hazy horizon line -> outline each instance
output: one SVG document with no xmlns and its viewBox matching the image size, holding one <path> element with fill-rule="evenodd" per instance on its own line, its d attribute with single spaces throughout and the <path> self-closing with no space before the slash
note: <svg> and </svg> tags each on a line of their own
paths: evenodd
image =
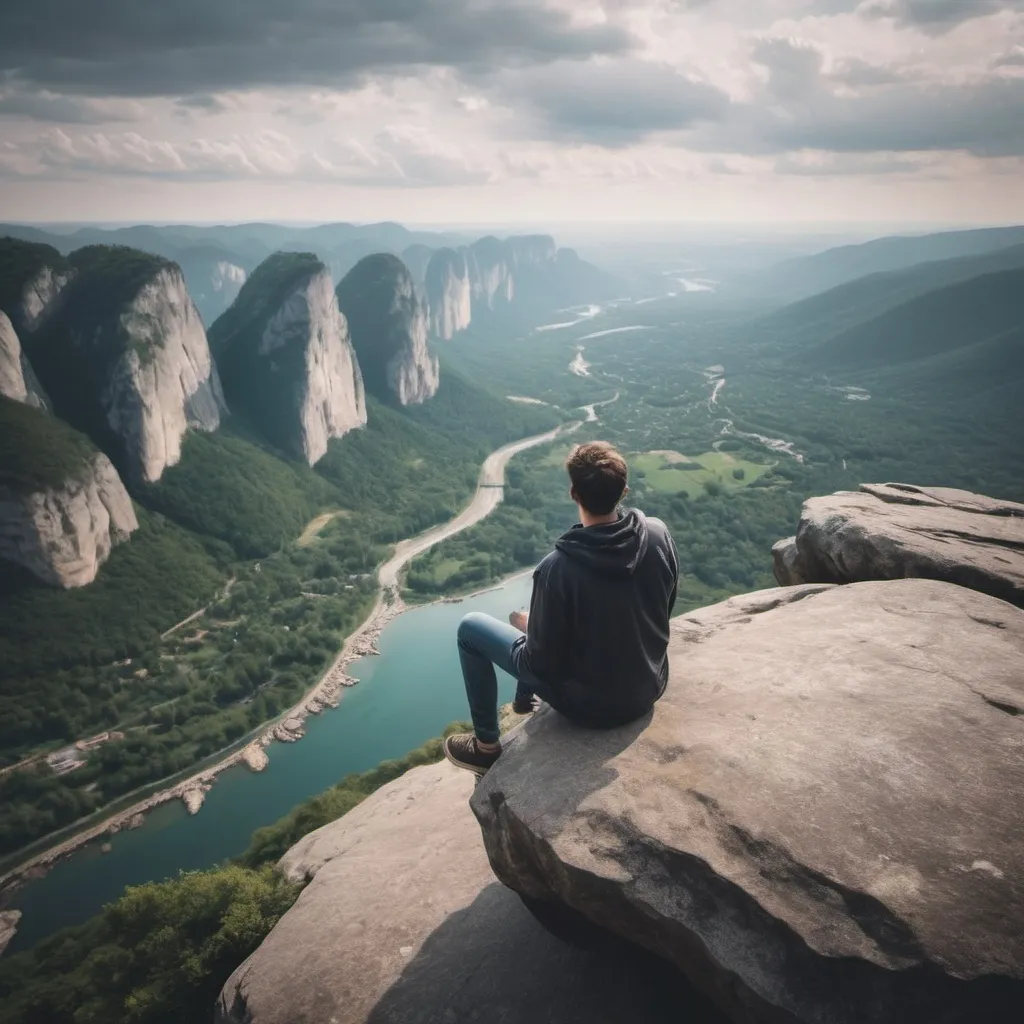
<svg viewBox="0 0 1024 1024">
<path fill-rule="evenodd" d="M 1024 221 L 945 221 L 923 220 L 770 221 L 638 220 L 542 220 L 492 221 L 488 220 L 445 222 L 390 219 L 358 220 L 333 219 L 321 220 L 282 220 L 256 217 L 218 220 L 184 219 L 71 220 L 11 219 L 0 217 L 0 223 L 15 227 L 38 228 L 47 230 L 84 228 L 115 229 L 141 226 L 162 227 L 195 227 L 199 228 L 236 227 L 257 224 L 280 227 L 304 229 L 338 225 L 370 227 L 392 224 L 409 229 L 433 232 L 488 229 L 497 230 L 564 227 L 609 230 L 643 229 L 666 232 L 682 228 L 703 230 L 764 231 L 806 234 L 824 231 L 841 231 L 845 233 L 871 233 L 883 230 L 912 228 L 918 231 L 978 230 L 1024 226 Z"/>
</svg>

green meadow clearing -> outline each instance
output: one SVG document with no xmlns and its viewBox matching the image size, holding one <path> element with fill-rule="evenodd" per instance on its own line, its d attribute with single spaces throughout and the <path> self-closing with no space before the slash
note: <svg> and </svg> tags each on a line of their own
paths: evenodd
<svg viewBox="0 0 1024 1024">
<path fill-rule="evenodd" d="M 687 492 L 693 498 L 711 488 L 719 487 L 724 490 L 737 490 L 748 485 L 770 471 L 774 464 L 752 462 L 725 452 L 710 451 L 696 456 L 687 456 L 676 451 L 658 450 L 632 455 L 629 460 L 632 471 L 641 478 L 646 489 L 667 493 Z"/>
<path fill-rule="evenodd" d="M 775 463 L 756 463 L 726 452 L 710 451 L 692 457 L 672 450 L 656 450 L 627 455 L 635 491 L 641 480 L 645 489 L 668 494 L 686 493 L 692 497 L 698 497 L 708 489 L 706 485 L 719 486 L 722 490 L 733 491 L 743 488 L 771 471 Z M 542 461 L 542 465 L 551 467 L 563 465 L 570 449 L 557 445 Z"/>
</svg>

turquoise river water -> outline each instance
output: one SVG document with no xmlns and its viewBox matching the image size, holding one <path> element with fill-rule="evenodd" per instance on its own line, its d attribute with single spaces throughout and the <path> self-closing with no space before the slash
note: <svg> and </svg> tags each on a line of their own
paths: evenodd
<svg viewBox="0 0 1024 1024">
<path fill-rule="evenodd" d="M 56 866 L 43 878 L 25 885 L 11 905 L 24 913 L 7 955 L 30 946 L 60 927 L 81 923 L 119 895 L 125 886 L 167 878 L 182 870 L 206 868 L 244 851 L 254 830 L 282 817 L 301 801 L 324 790 L 348 774 L 373 768 L 382 760 L 399 757 L 434 736 L 453 720 L 469 718 L 454 639 L 457 623 L 469 611 L 481 611 L 503 618 L 513 609 L 528 606 L 532 579 L 528 575 L 512 580 L 499 589 L 456 603 L 440 603 L 408 611 L 390 623 L 380 635 L 380 656 L 361 659 L 348 668 L 361 684 L 345 691 L 340 707 L 306 721 L 306 738 L 295 744 L 273 744 L 268 750 L 271 766 L 259 775 L 239 766 L 221 774 L 198 815 L 189 817 L 178 800 L 149 812 L 143 827 L 109 837 L 111 852 L 103 854 L 97 841 Z M 511 678 L 499 672 L 500 700 L 511 700 L 514 688 Z"/>
</svg>

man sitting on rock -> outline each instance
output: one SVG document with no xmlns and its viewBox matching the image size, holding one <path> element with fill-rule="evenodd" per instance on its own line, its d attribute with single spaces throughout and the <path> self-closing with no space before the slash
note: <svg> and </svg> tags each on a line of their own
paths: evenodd
<svg viewBox="0 0 1024 1024">
<path fill-rule="evenodd" d="M 501 755 L 495 665 L 519 680 L 513 709 L 521 714 L 534 710 L 534 694 L 575 723 L 601 729 L 625 724 L 646 714 L 665 689 L 668 673 L 669 621 L 676 597 L 679 570 L 676 549 L 665 523 L 634 509 L 619 509 L 619 503 L 627 491 L 627 466 L 621 455 L 607 442 L 593 442 L 575 447 L 565 463 L 571 482 L 569 495 L 577 505 L 581 522 L 562 535 L 534 572 L 530 612 L 512 612 L 510 626 L 488 615 L 473 612 L 462 619 L 458 631 L 458 648 L 475 734 L 455 734 L 444 740 L 445 756 L 454 764 L 482 776 Z"/>
</svg>

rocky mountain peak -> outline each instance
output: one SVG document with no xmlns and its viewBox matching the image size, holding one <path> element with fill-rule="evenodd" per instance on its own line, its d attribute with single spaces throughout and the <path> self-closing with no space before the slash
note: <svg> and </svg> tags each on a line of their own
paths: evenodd
<svg viewBox="0 0 1024 1024">
<path fill-rule="evenodd" d="M 242 408 L 274 444 L 314 465 L 326 452 L 329 441 L 367 423 L 363 381 L 344 315 L 340 313 L 330 273 L 315 255 L 307 253 L 274 253 L 252 272 L 230 309 L 215 322 L 210 333 L 229 397 L 236 407 Z"/>
<path fill-rule="evenodd" d="M 52 246 L 4 236 L 0 241 L 0 309 L 6 313 L 18 331 L 25 333 L 33 331 L 39 327 L 54 308 L 60 292 L 74 274 L 74 269 L 66 258 Z"/>
<path fill-rule="evenodd" d="M 164 470 L 180 460 L 182 438 L 188 429 L 215 431 L 226 408 L 201 318 L 187 290 L 180 268 L 168 260 L 121 246 L 90 246 L 71 254 L 70 263 L 75 272 L 57 308 L 31 340 L 29 355 L 59 414 L 113 454 L 131 478 L 147 483 L 159 480 Z"/>
<path fill-rule="evenodd" d="M 411 273 L 398 257 L 388 254 L 376 254 L 364 258 L 346 275 L 337 288 L 338 305 L 348 322 L 352 340 L 367 387 L 371 392 L 404 405 L 420 403 L 436 394 L 439 383 L 438 359 L 429 352 L 427 311 L 417 292 Z"/>
<path fill-rule="evenodd" d="M 430 330 L 438 338 L 449 340 L 458 332 L 469 326 L 472 315 L 472 285 L 464 251 L 447 248 L 442 248 L 435 251 L 428 262 L 425 273 L 425 291 L 428 305 Z"/>
</svg>

